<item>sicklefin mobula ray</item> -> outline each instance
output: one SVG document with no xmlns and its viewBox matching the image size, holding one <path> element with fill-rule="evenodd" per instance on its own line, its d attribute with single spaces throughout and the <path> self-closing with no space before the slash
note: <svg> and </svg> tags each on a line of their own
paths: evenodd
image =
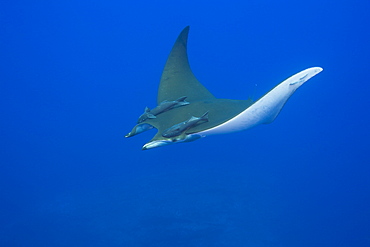
<svg viewBox="0 0 370 247">
<path fill-rule="evenodd" d="M 187 42 L 189 27 L 186 27 L 179 35 L 173 47 L 165 65 L 160 82 L 157 98 L 157 102 L 158 106 L 151 110 L 147 107 L 144 113 L 139 117 L 138 124 L 124 137 L 130 137 L 156 127 L 158 133 L 147 143 L 141 148 L 144 150 L 176 143 L 193 141 L 209 135 L 228 133 L 245 130 L 261 124 L 271 123 L 277 116 L 287 101 L 296 90 L 308 80 L 323 70 L 321 67 L 314 67 L 306 69 L 290 77 L 282 82 L 256 101 L 250 99 L 244 100 L 220 99 L 213 96 L 196 78 L 193 74 L 188 63 L 187 50 Z"/>
</svg>

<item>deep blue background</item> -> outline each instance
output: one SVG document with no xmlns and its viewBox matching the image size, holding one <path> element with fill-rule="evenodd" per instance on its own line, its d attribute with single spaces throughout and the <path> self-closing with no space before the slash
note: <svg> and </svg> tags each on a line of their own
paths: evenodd
<svg viewBox="0 0 370 247">
<path fill-rule="evenodd" d="M 370 1 L 313 1 L 1 1 L 0 6 L 0 200 L 0 246 L 306 246 L 370 246 L 370 156 L 369 152 L 370 34 Z M 132 128 L 145 106 L 154 107 L 158 84 L 165 61 L 178 34 L 187 25 L 191 26 L 188 45 L 190 63 L 196 77 L 217 97 L 238 99 L 257 98 L 286 78 L 308 67 L 319 66 L 325 70 L 309 81 L 293 95 L 275 122 L 240 133 L 210 137 L 191 143 L 141 151 L 142 145 L 150 140 L 155 130 L 127 139 L 123 137 Z"/>
</svg>

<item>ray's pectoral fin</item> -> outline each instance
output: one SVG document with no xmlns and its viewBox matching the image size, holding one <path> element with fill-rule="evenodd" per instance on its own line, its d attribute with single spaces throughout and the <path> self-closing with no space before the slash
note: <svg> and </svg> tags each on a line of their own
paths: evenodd
<svg viewBox="0 0 370 247">
<path fill-rule="evenodd" d="M 285 104 L 295 91 L 307 81 L 314 76 L 321 72 L 323 69 L 319 67 L 314 67 L 302 71 L 290 77 L 276 86 L 253 104 L 236 116 L 222 124 L 210 129 L 197 133 L 203 136 L 241 131 L 248 129 L 261 124 L 267 124 L 273 122 L 280 112 Z"/>
<path fill-rule="evenodd" d="M 276 118 L 285 104 L 295 91 L 307 81 L 314 76 L 321 72 L 323 69 L 319 67 L 314 67 L 302 71 L 290 77 L 278 85 L 260 99 L 256 103 L 255 109 L 259 108 L 260 119 L 260 123 L 267 124 L 273 122 Z"/>
</svg>

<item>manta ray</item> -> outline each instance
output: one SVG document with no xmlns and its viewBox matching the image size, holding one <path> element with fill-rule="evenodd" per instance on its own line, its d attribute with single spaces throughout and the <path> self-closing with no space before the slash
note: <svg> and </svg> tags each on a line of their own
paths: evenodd
<svg viewBox="0 0 370 247">
<path fill-rule="evenodd" d="M 179 35 L 170 53 L 164 68 L 160 81 L 157 98 L 157 106 L 151 110 L 147 107 L 142 115 L 140 115 L 136 126 L 124 137 L 131 137 L 135 135 L 154 128 L 158 130 L 155 136 L 141 148 L 145 150 L 176 143 L 189 142 L 211 135 L 235 132 L 245 130 L 261 124 L 267 124 L 272 122 L 276 118 L 287 101 L 298 88 L 311 78 L 322 71 L 323 69 L 319 67 L 312 67 L 304 70 L 290 77 L 279 84 L 256 101 L 249 99 L 243 100 L 223 99 L 217 98 L 202 85 L 193 74 L 189 65 L 187 53 L 187 44 L 189 29 L 188 25 Z"/>
</svg>

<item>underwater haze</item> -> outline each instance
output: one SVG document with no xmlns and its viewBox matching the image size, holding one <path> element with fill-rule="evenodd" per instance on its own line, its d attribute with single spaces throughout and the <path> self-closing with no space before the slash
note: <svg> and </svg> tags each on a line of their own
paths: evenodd
<svg viewBox="0 0 370 247">
<path fill-rule="evenodd" d="M 370 72 L 370 2 L 365 0 L 341 1 L 193 1 L 14 1 L 0 2 L 0 246 L 49 246 L 204 247 L 288 247 L 305 246 L 370 247 Z M 189 24 L 190 28 L 188 43 L 189 62 L 195 76 L 217 98 L 256 100 L 282 81 L 305 68 L 319 66 L 325 70 L 304 84 L 289 100 L 275 121 L 242 132 L 211 136 L 192 142 L 173 145 L 142 151 L 141 147 L 155 135 L 155 129 L 130 138 L 123 137 L 132 129 L 145 107 L 155 108 L 159 80 L 168 55 L 179 33 Z"/>
</svg>

